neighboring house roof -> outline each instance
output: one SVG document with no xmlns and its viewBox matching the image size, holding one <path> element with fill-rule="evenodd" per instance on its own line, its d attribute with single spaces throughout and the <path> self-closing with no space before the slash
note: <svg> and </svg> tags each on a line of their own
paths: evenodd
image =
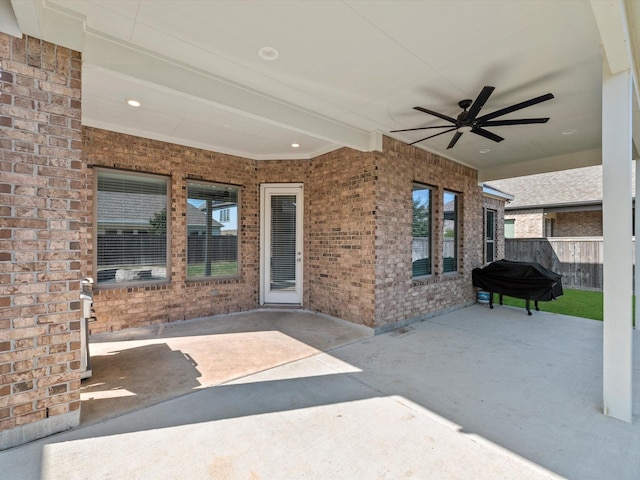
<svg viewBox="0 0 640 480">
<path fill-rule="evenodd" d="M 514 199 L 505 206 L 507 210 L 560 206 L 602 204 L 603 188 L 602 165 L 594 166 L 512 178 L 487 182 L 488 186 L 512 194 Z M 635 191 L 635 162 L 632 163 L 632 191 Z"/>
<path fill-rule="evenodd" d="M 194 206 L 188 202 L 187 205 L 187 221 L 189 226 L 195 226 L 193 225 L 202 226 L 206 226 L 206 212 Z M 212 227 L 222 227 L 223 224 L 212 218 Z"/>
<path fill-rule="evenodd" d="M 98 191 L 97 216 L 99 224 L 116 224 L 137 225 L 141 227 L 150 227 L 150 221 L 156 213 L 166 208 L 166 198 L 160 195 Z M 187 221 L 189 225 L 206 226 L 206 213 L 187 202 Z M 217 227 L 223 225 L 212 218 L 212 226 Z"/>
</svg>

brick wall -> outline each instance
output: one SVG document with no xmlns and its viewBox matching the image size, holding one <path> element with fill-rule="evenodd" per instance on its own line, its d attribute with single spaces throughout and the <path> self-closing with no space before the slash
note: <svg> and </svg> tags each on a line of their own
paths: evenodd
<svg viewBox="0 0 640 480">
<path fill-rule="evenodd" d="M 378 154 L 364 153 L 345 148 L 314 158 L 311 163 L 309 194 L 309 212 L 307 225 L 309 258 L 307 268 L 310 279 L 310 309 L 371 327 L 375 327 L 375 248 L 376 214 L 375 191 L 378 180 L 377 164 Z"/>
<path fill-rule="evenodd" d="M 514 231 L 515 238 L 540 238 L 544 237 L 544 213 L 542 209 L 536 209 L 532 210 L 517 210 L 505 211 L 505 219 L 511 219 L 515 220 Z"/>
<path fill-rule="evenodd" d="M 601 209 L 596 211 L 566 212 L 555 213 L 554 237 L 596 236 L 602 236 L 603 232 L 602 213 Z"/>
<path fill-rule="evenodd" d="M 477 171 L 419 149 L 385 137 L 383 152 L 378 161 L 378 183 L 376 192 L 377 216 L 375 247 L 376 259 L 376 276 L 375 323 L 378 330 L 409 320 L 424 317 L 472 302 L 475 297 L 471 282 L 471 269 L 482 265 L 482 245 L 483 233 L 481 188 L 477 185 Z M 411 250 L 412 226 L 412 186 L 415 181 L 433 187 L 432 229 L 433 235 L 433 274 L 425 280 L 413 281 Z M 458 272 L 453 274 L 443 274 L 442 250 L 443 195 L 445 190 L 459 193 L 459 263 Z"/>
<path fill-rule="evenodd" d="M 76 425 L 79 419 L 79 280 L 84 276 L 96 276 L 94 260 L 95 169 L 107 168 L 167 176 L 170 180 L 170 281 L 151 286 L 97 287 L 93 295 L 97 321 L 89 325 L 93 334 L 186 319 L 255 309 L 259 302 L 259 184 L 301 182 L 305 187 L 305 267 L 303 307 L 381 330 L 473 302 L 470 271 L 482 263 L 483 232 L 481 191 L 474 170 L 385 137 L 383 152 L 364 153 L 345 148 L 305 161 L 257 161 L 98 129 L 80 126 L 80 54 L 38 41 L 0 36 L 2 78 L 0 104 L 0 197 L 0 243 L 0 289 L 0 439 L 4 447 Z M 240 275 L 233 279 L 190 281 L 186 280 L 186 186 L 189 179 L 235 185 L 240 187 Z M 412 185 L 415 181 L 433 186 L 434 275 L 425 280 L 413 281 L 411 270 Z M 442 275 L 442 196 L 445 189 L 459 193 L 459 268 L 457 273 Z"/>
<path fill-rule="evenodd" d="M 93 128 L 85 127 L 83 131 L 83 157 L 87 165 L 83 189 L 88 213 L 92 211 L 95 167 L 104 167 L 169 176 L 171 189 L 170 241 L 171 249 L 170 282 L 162 285 L 112 288 L 101 286 L 94 289 L 94 305 L 97 321 L 90 323 L 91 334 L 226 313 L 244 311 L 256 308 L 258 300 L 258 217 L 258 185 L 256 181 L 256 162 L 238 157 Z M 240 186 L 240 276 L 235 279 L 186 281 L 186 232 L 187 180 L 207 181 Z M 87 225 L 88 236 L 82 250 L 86 252 L 87 275 L 96 277 L 93 265 L 93 223 Z"/>
<path fill-rule="evenodd" d="M 81 273 L 81 230 L 86 218 L 80 195 L 81 175 L 81 76 L 81 58 L 80 53 L 29 37 L 17 38 L 0 33 L 0 448 L 5 448 L 72 427 L 79 422 L 80 394 L 80 326 L 79 297 Z"/>
</svg>

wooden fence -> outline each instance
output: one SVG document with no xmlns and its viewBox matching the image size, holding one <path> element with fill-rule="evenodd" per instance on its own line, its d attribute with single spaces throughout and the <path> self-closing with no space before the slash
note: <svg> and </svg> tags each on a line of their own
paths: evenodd
<svg viewBox="0 0 640 480">
<path fill-rule="evenodd" d="M 563 286 L 570 288 L 602 290 L 603 286 L 603 246 L 602 237 L 581 237 L 577 238 L 546 238 L 524 239 L 506 239 L 505 246 L 505 258 L 509 260 L 536 262 L 558 273 L 563 275 Z"/>
</svg>

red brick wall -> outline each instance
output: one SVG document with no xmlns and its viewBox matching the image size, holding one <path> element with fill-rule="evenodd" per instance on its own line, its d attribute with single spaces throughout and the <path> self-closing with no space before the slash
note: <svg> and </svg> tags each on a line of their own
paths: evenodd
<svg viewBox="0 0 640 480">
<path fill-rule="evenodd" d="M 544 238 L 544 213 L 543 209 L 532 209 L 530 210 L 511 210 L 505 212 L 505 219 L 515 220 L 514 238 Z"/>
<path fill-rule="evenodd" d="M 86 221 L 86 213 L 81 201 L 81 58 L 80 53 L 29 37 L 19 39 L 0 33 L 0 417 L 0 449 L 73 426 L 79 422 L 80 354 L 79 292 L 82 273 L 81 248 L 82 226 Z M 36 421 L 42 421 L 36 430 L 29 427 Z"/>
<path fill-rule="evenodd" d="M 376 196 L 377 212 L 376 249 L 376 276 L 375 324 L 378 329 L 401 322 L 422 317 L 472 302 L 475 297 L 471 281 L 471 270 L 482 265 L 482 243 L 483 235 L 481 190 L 477 182 L 477 174 L 475 170 L 389 138 L 385 137 L 383 153 L 379 158 Z M 433 274 L 429 279 L 417 281 L 412 280 L 411 250 L 412 228 L 412 186 L 415 181 L 433 187 L 432 229 L 433 233 Z M 459 192 L 459 268 L 456 274 L 442 274 L 442 224 L 443 218 L 442 199 L 444 190 Z"/>
<path fill-rule="evenodd" d="M 308 190 L 309 213 L 307 223 L 307 233 L 309 237 L 307 270 L 309 275 L 310 309 L 374 328 L 375 316 L 375 247 L 376 215 L 375 192 L 378 177 L 376 164 L 378 155 L 374 153 L 363 153 L 344 148 L 313 159 L 311 163 L 310 184 Z"/>
<path fill-rule="evenodd" d="M 255 309 L 258 301 L 258 186 L 256 182 L 256 162 L 238 157 L 93 128 L 85 127 L 83 131 L 83 158 L 89 167 L 106 167 L 169 176 L 171 188 L 171 253 L 171 282 L 165 285 L 109 288 L 101 286 L 94 289 L 94 305 L 97 321 L 90 324 L 91 333 L 97 333 L 226 313 Z M 186 281 L 186 180 L 207 181 L 240 186 L 240 275 L 238 279 Z M 93 168 L 86 168 L 84 189 L 89 213 L 93 207 L 94 173 Z M 89 222 L 85 261 L 89 267 L 86 274 L 96 277 L 93 266 L 93 224 Z"/>
<path fill-rule="evenodd" d="M 94 261 L 94 183 L 96 167 L 143 172 L 171 178 L 170 282 L 155 286 L 96 288 L 94 298 L 97 321 L 90 325 L 93 334 L 257 308 L 259 300 L 259 188 L 261 183 L 305 183 L 305 270 L 303 307 L 381 330 L 474 301 L 470 272 L 482 262 L 483 229 L 481 192 L 474 170 L 385 137 L 383 152 L 364 153 L 344 148 L 307 161 L 257 161 L 86 127 L 80 127 L 80 54 L 33 39 L 22 40 L 0 35 L 1 86 L 0 99 L 0 281 L 0 442 L 29 441 L 29 434 L 3 435 L 36 421 L 65 416 L 73 420 L 54 422 L 49 430 L 39 428 L 40 436 L 74 425 L 79 420 L 79 279 L 96 275 Z M 191 179 L 240 186 L 240 275 L 234 279 L 186 281 L 186 183 Z M 417 181 L 434 187 L 434 274 L 428 280 L 414 281 L 411 274 L 412 184 Z M 442 275 L 442 206 L 440 200 L 445 189 L 460 193 L 459 272 Z"/>
<path fill-rule="evenodd" d="M 603 232 L 602 210 L 594 211 L 564 212 L 555 213 L 555 222 L 553 236 L 556 237 L 596 236 L 602 236 Z"/>
</svg>

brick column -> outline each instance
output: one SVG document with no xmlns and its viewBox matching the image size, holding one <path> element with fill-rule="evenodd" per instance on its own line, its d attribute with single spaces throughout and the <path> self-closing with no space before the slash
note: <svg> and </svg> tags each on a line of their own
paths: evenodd
<svg viewBox="0 0 640 480">
<path fill-rule="evenodd" d="M 79 423 L 80 401 L 80 312 L 79 297 L 81 273 L 80 228 L 87 215 L 81 196 L 81 54 L 31 37 L 17 38 L 0 33 L 0 450 L 72 427 Z"/>
</svg>

